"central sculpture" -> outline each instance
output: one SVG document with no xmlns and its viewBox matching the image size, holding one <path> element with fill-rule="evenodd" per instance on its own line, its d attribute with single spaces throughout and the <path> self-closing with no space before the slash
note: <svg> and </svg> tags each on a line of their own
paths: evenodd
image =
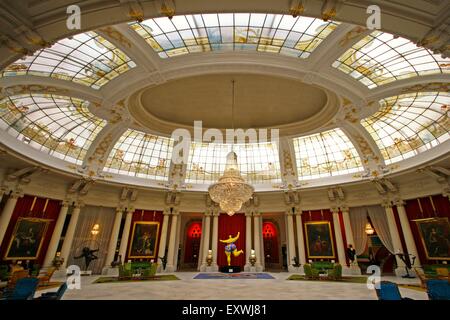
<svg viewBox="0 0 450 320">
<path fill-rule="evenodd" d="M 234 238 L 230 235 L 229 234 L 229 238 L 225 240 L 219 240 L 220 242 L 225 243 L 226 243 L 225 249 L 225 253 L 227 257 L 227 262 L 229 267 L 231 264 L 231 254 L 232 254 L 236 257 L 237 257 L 245 251 L 241 250 L 238 251 L 236 245 L 233 243 L 236 242 L 238 240 L 240 233 L 239 231 L 236 236 Z"/>
</svg>

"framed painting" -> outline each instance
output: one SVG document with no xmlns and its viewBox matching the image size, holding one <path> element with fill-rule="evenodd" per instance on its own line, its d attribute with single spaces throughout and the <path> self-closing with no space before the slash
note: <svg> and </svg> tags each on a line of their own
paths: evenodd
<svg viewBox="0 0 450 320">
<path fill-rule="evenodd" d="M 34 260 L 38 258 L 47 229 L 51 220 L 47 219 L 29 218 L 20 217 L 17 221 L 12 234 L 4 259 L 7 260 Z"/>
<path fill-rule="evenodd" d="M 159 231 L 159 222 L 147 222 L 139 221 L 134 223 L 132 233 L 131 243 L 128 254 L 128 258 L 156 258 L 157 243 L 158 239 Z"/>
<path fill-rule="evenodd" d="M 428 260 L 450 260 L 450 226 L 448 218 L 429 218 L 427 219 L 423 219 L 413 220 L 416 222 L 424 249 Z"/>
<path fill-rule="evenodd" d="M 307 246 L 308 256 L 310 258 L 333 258 L 335 257 L 333 240 L 332 235 L 330 221 L 315 221 L 305 223 L 305 230 Z"/>
</svg>

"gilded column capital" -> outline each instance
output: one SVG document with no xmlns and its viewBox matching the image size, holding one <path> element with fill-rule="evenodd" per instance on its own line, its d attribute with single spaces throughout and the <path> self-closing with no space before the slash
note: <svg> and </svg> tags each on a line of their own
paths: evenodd
<svg viewBox="0 0 450 320">
<path fill-rule="evenodd" d="M 391 201 L 385 200 L 381 202 L 381 207 L 382 205 L 385 209 L 388 208 L 392 208 L 392 206 L 393 206 Z"/>
<path fill-rule="evenodd" d="M 245 214 L 246 217 L 251 217 L 253 214 L 251 209 L 246 209 L 244 214 Z"/>
<path fill-rule="evenodd" d="M 397 206 L 405 206 L 406 202 L 405 201 L 401 199 L 398 199 L 394 201 L 394 204 Z"/>
<path fill-rule="evenodd" d="M 67 209 L 70 205 L 71 204 L 69 200 L 62 200 L 61 203 L 61 207 L 66 207 Z"/>
<path fill-rule="evenodd" d="M 295 210 L 295 215 L 297 215 L 301 216 L 303 213 L 303 212 L 300 207 L 296 207 Z"/>
<path fill-rule="evenodd" d="M 126 209 L 126 213 L 131 215 L 132 214 L 134 213 L 135 209 L 134 207 L 127 207 Z"/>
<path fill-rule="evenodd" d="M 331 207 L 330 210 L 332 213 L 338 215 L 339 213 L 339 207 Z"/>
</svg>

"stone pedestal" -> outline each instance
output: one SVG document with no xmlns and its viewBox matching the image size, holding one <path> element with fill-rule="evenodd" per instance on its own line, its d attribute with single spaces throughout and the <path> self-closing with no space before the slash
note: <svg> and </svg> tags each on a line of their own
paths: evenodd
<svg viewBox="0 0 450 320">
<path fill-rule="evenodd" d="M 65 268 L 61 268 L 61 269 L 55 271 L 53 275 L 52 279 L 65 279 L 67 276 L 67 272 Z"/>
<path fill-rule="evenodd" d="M 302 266 L 298 267 L 294 267 L 293 265 L 289 265 L 288 268 L 288 272 L 293 273 L 304 273 L 303 268 Z"/>
<path fill-rule="evenodd" d="M 214 266 L 206 266 L 205 271 L 206 272 L 217 272 L 218 270 L 218 268 L 216 269 L 215 270 Z"/>
<path fill-rule="evenodd" d="M 104 267 L 102 271 L 102 275 L 111 276 L 119 276 L 119 271 L 118 267 L 114 267 L 108 266 L 109 267 Z"/>
<path fill-rule="evenodd" d="M 354 265 L 349 266 L 351 267 L 347 266 L 342 266 L 342 275 L 346 275 L 344 276 L 351 275 L 361 275 L 361 271 L 359 267 Z"/>
<path fill-rule="evenodd" d="M 249 266 L 248 271 L 248 272 L 252 272 L 253 273 L 257 272 L 257 268 L 254 266 Z M 245 269 L 244 270 L 245 272 Z"/>
</svg>

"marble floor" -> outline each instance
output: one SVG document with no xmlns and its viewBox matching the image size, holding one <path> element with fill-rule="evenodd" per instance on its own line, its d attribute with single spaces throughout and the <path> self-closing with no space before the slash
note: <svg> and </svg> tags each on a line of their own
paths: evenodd
<svg viewBox="0 0 450 320">
<path fill-rule="evenodd" d="M 225 279 L 221 280 L 201 279 L 193 279 L 198 272 L 177 272 L 176 276 L 181 279 L 175 281 L 108 283 L 92 283 L 100 276 L 87 276 L 81 277 L 81 289 L 68 290 L 62 298 L 66 300 L 92 299 L 109 300 L 124 300 L 129 299 L 136 300 L 172 300 L 200 300 L 219 299 L 238 300 L 242 299 L 253 300 L 301 300 L 305 299 L 314 300 L 334 299 L 341 300 L 377 300 L 375 291 L 367 289 L 366 284 L 350 283 L 337 283 L 321 281 L 314 282 L 304 281 L 288 281 L 289 273 L 269 273 L 276 279 L 255 279 L 235 280 Z M 411 289 L 400 288 L 402 296 L 418 300 L 428 300 L 427 293 Z M 399 283 L 412 284 L 419 284 L 419 279 L 405 279 L 393 277 L 384 277 L 381 279 Z M 52 279 L 52 281 L 61 281 L 65 279 Z M 39 296 L 44 291 L 40 291 L 35 296 Z"/>
</svg>

